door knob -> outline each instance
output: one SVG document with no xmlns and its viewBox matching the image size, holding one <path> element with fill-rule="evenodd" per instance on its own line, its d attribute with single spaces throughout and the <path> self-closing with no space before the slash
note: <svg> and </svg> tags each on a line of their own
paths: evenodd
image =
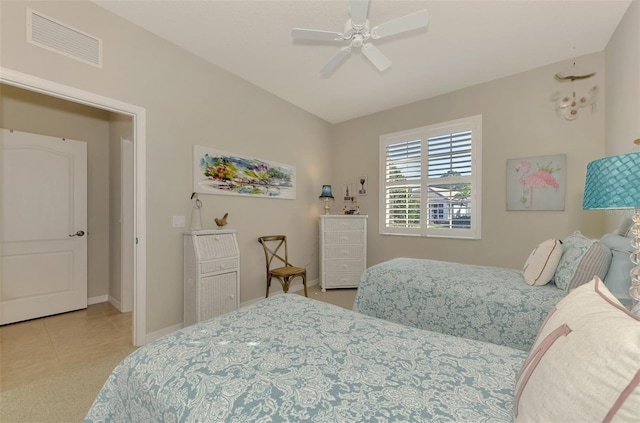
<svg viewBox="0 0 640 423">
<path fill-rule="evenodd" d="M 78 231 L 74 234 L 70 234 L 69 237 L 72 237 L 77 236 L 81 237 L 85 235 L 85 232 L 81 230 Z"/>
</svg>

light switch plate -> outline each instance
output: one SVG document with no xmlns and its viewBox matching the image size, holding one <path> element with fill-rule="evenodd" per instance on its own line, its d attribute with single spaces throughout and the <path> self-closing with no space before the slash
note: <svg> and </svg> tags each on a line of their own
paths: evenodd
<svg viewBox="0 0 640 423">
<path fill-rule="evenodd" d="M 175 228 L 181 228 L 185 227 L 186 223 L 186 221 L 185 216 L 173 216 L 173 222 L 172 226 Z"/>
</svg>

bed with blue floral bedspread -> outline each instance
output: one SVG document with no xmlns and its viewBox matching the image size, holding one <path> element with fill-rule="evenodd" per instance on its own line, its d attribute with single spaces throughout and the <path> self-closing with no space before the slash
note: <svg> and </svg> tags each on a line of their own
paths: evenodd
<svg viewBox="0 0 640 423">
<path fill-rule="evenodd" d="M 517 373 L 528 354 L 516 349 L 417 329 L 374 318 L 293 294 L 272 297 L 246 308 L 177 331 L 142 347 L 123 360 L 113 371 L 86 416 L 86 422 L 205 422 L 340 422 L 377 421 L 436 422 L 440 421 L 491 422 L 512 421 L 513 395 Z"/>
<path fill-rule="evenodd" d="M 521 270 L 438 261 L 425 259 L 397 258 L 371 267 L 363 273 L 353 307 L 354 311 L 402 324 L 456 336 L 484 341 L 528 351 L 535 339 L 538 330 L 548 313 L 559 300 L 566 296 L 567 292 L 556 287 L 553 283 L 532 287 L 526 283 Z"/>
</svg>

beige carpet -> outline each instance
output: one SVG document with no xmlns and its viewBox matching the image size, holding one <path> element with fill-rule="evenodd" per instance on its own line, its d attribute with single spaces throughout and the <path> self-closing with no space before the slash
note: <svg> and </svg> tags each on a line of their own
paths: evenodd
<svg viewBox="0 0 640 423">
<path fill-rule="evenodd" d="M 82 422 L 98 393 L 111 371 L 124 357 L 133 351 L 133 346 L 131 349 L 107 358 L 97 363 L 83 366 L 58 375 L 49 377 L 23 386 L 0 393 L 0 422 L 5 423 L 37 422 L 58 423 Z"/>
</svg>

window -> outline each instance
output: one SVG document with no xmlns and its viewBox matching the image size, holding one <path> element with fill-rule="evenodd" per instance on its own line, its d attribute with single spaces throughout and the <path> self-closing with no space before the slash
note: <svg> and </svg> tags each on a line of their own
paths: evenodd
<svg viewBox="0 0 640 423">
<path fill-rule="evenodd" d="M 467 118 L 380 136 L 380 234 L 429 236 L 480 239 L 481 215 L 481 159 L 482 117 L 480 115 Z"/>
</svg>

